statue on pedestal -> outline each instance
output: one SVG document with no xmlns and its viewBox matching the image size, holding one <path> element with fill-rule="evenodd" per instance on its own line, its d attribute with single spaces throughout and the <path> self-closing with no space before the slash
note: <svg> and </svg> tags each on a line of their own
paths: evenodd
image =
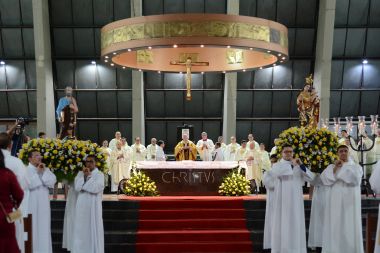
<svg viewBox="0 0 380 253">
<path fill-rule="evenodd" d="M 319 114 L 320 100 L 313 86 L 312 74 L 305 78 L 305 85 L 303 89 L 300 93 L 297 98 L 297 108 L 299 112 L 299 118 L 301 126 L 308 127 L 317 128 L 319 120 Z"/>
<path fill-rule="evenodd" d="M 62 97 L 59 101 L 58 106 L 56 110 L 56 115 L 58 120 L 60 124 L 60 128 L 59 139 L 75 139 L 75 130 L 77 114 L 79 110 L 75 99 L 72 95 L 72 91 L 73 91 L 71 87 L 66 87 L 65 90 L 65 97 Z"/>
</svg>

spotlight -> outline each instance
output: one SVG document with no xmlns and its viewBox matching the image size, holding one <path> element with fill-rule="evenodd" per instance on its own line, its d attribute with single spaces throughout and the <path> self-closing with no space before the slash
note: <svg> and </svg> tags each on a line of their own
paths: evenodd
<svg viewBox="0 0 380 253">
<path fill-rule="evenodd" d="M 261 70 L 264 68 L 262 67 L 258 68 Z"/>
<path fill-rule="evenodd" d="M 0 61 L 1 66 L 2 65 L 5 65 L 5 62 L 4 61 Z"/>
<path fill-rule="evenodd" d="M 205 47 L 203 46 L 205 45 L 200 45 L 201 48 Z"/>
<path fill-rule="evenodd" d="M 131 49 L 126 50 L 129 52 L 131 52 Z"/>
<path fill-rule="evenodd" d="M 174 43 L 173 48 L 177 48 L 179 46 L 175 44 Z"/>
<path fill-rule="evenodd" d="M 95 65 L 97 63 L 95 61 L 91 61 L 91 64 Z"/>
<path fill-rule="evenodd" d="M 122 69 L 125 69 L 127 67 L 123 66 Z"/>
<path fill-rule="evenodd" d="M 243 68 L 243 72 L 246 72 L 245 68 L 244 70 Z"/>
<path fill-rule="evenodd" d="M 106 56 L 104 57 L 107 59 L 110 57 Z"/>
<path fill-rule="evenodd" d="M 112 66 L 114 66 L 114 63 L 109 64 Z"/>
<path fill-rule="evenodd" d="M 361 62 L 364 64 L 368 64 L 368 60 L 366 59 L 365 59 Z"/>
<path fill-rule="evenodd" d="M 150 50 L 153 48 L 150 46 L 147 48 Z"/>
<path fill-rule="evenodd" d="M 113 51 L 113 55 L 116 55 L 118 53 L 114 52 Z"/>
<path fill-rule="evenodd" d="M 201 72 L 202 76 L 204 73 L 205 72 Z"/>
<path fill-rule="evenodd" d="M 232 47 L 228 45 L 227 48 L 228 48 Z"/>
</svg>

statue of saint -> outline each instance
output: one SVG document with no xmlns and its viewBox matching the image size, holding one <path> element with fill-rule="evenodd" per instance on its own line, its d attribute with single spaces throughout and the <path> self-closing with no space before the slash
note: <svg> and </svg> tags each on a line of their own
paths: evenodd
<svg viewBox="0 0 380 253">
<path fill-rule="evenodd" d="M 60 139 L 75 138 L 75 136 L 76 116 L 79 110 L 75 99 L 72 95 L 72 91 L 73 91 L 71 87 L 66 87 L 65 90 L 65 97 L 62 97 L 59 101 L 58 106 L 56 110 L 56 115 L 58 120 L 60 124 L 60 132 L 59 137 Z"/>
<path fill-rule="evenodd" d="M 318 126 L 319 118 L 319 112 L 320 100 L 313 86 L 312 73 L 309 77 L 305 78 L 305 85 L 303 89 L 300 93 L 297 98 L 297 108 L 299 112 L 299 117 L 301 126 L 310 127 L 316 128 Z"/>
</svg>

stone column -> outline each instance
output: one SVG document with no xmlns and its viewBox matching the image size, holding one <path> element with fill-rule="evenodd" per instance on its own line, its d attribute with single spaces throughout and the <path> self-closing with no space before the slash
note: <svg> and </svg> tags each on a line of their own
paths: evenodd
<svg viewBox="0 0 380 253">
<path fill-rule="evenodd" d="M 132 137 L 133 139 L 138 136 L 141 138 L 141 143 L 145 144 L 145 117 L 144 98 L 144 94 L 143 71 L 138 71 L 132 70 Z M 142 16 L 142 0 L 131 0 L 131 17 Z M 134 141 L 131 142 L 134 143 Z"/>
<path fill-rule="evenodd" d="M 234 135 L 236 135 L 236 106 L 237 84 L 237 73 L 236 72 L 230 73 L 225 74 L 224 95 L 223 121 L 223 135 L 225 143 L 229 143 L 229 138 Z M 235 15 L 239 15 L 239 0 L 227 0 L 227 14 Z"/>
<path fill-rule="evenodd" d="M 335 16 L 336 0 L 321 0 L 319 6 L 318 30 L 317 33 L 316 56 L 315 62 L 314 77 L 314 83 L 316 90 L 317 90 L 321 100 L 320 103 L 320 119 L 329 118 L 330 112 L 330 90 L 331 72 L 332 52 L 333 42 L 334 26 Z"/>
<path fill-rule="evenodd" d="M 37 90 L 36 94 L 37 98 L 37 132 L 45 132 L 48 137 L 56 137 L 55 111 L 54 94 L 53 77 L 52 70 L 51 49 L 50 34 L 49 15 L 48 0 L 33 0 L 32 3 L 33 14 L 34 34 L 35 50 L 36 72 Z"/>
</svg>

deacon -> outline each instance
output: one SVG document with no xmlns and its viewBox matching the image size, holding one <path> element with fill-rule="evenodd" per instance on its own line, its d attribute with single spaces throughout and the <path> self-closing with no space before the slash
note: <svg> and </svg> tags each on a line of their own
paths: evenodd
<svg viewBox="0 0 380 253">
<path fill-rule="evenodd" d="M 92 155 L 88 155 L 85 160 L 85 166 L 81 172 L 79 172 L 75 179 L 75 189 L 78 193 L 78 197 L 76 207 L 73 248 L 72 253 L 104 253 L 104 235 L 102 213 L 102 198 L 104 187 L 104 175 L 96 167 L 96 157 Z"/>
<path fill-rule="evenodd" d="M 254 187 L 256 193 L 260 192 L 259 191 L 262 179 L 262 163 L 261 154 L 256 150 L 255 146 L 255 142 L 250 142 L 249 147 L 245 155 L 245 158 L 247 166 L 246 177 L 251 183 Z"/>
<path fill-rule="evenodd" d="M 162 140 L 159 140 L 157 143 L 156 160 L 157 161 L 166 161 L 167 158 L 164 152 L 165 144 L 166 143 Z"/>
<path fill-rule="evenodd" d="M 146 154 L 147 161 L 154 161 L 156 160 L 156 156 L 157 148 L 158 147 L 156 143 L 157 143 L 157 142 L 156 138 L 152 138 L 151 141 L 151 145 L 150 143 L 147 147 L 147 151 Z"/>
<path fill-rule="evenodd" d="M 369 180 L 372 189 L 376 194 L 380 194 L 380 163 L 378 162 L 374 167 L 372 174 Z M 375 244 L 375 248 L 374 253 L 380 253 L 380 218 L 378 218 L 377 230 Z M 380 204 L 379 207 L 379 213 L 378 217 L 380 217 Z"/>
<path fill-rule="evenodd" d="M 249 144 L 254 143 L 254 147 L 257 151 L 261 150 L 259 149 L 259 145 L 254 139 L 254 138 L 253 134 L 249 134 L 248 137 L 248 142 L 247 144 L 249 150 L 251 146 L 251 145 Z"/>
<path fill-rule="evenodd" d="M 115 138 L 111 140 L 109 144 L 109 148 L 112 150 L 115 150 L 116 149 L 116 145 L 117 141 L 121 141 L 121 132 L 119 131 L 118 130 L 115 134 Z"/>
<path fill-rule="evenodd" d="M 203 138 L 197 142 L 197 149 L 199 154 L 202 161 L 211 161 L 212 159 L 212 153 L 214 148 L 214 144 L 212 140 L 207 138 L 207 134 L 206 132 L 202 132 L 201 137 Z"/>
<path fill-rule="evenodd" d="M 130 178 L 131 153 L 126 150 L 127 149 L 122 148 L 122 143 L 117 141 L 116 145 L 116 149 L 112 151 L 110 160 L 111 182 L 112 180 L 111 187 L 111 192 L 116 192 L 118 189 L 119 182 L 123 179 L 128 178 Z"/>
<path fill-rule="evenodd" d="M 191 141 L 190 142 L 189 138 L 187 134 L 183 134 L 182 139 L 176 146 L 174 152 L 176 161 L 188 160 L 192 160 L 195 161 L 197 157 L 197 148 L 195 144 Z"/>
<path fill-rule="evenodd" d="M 234 161 L 236 160 L 237 152 L 240 146 L 236 141 L 236 137 L 234 136 L 233 135 L 230 139 L 231 143 L 230 144 L 226 146 L 225 153 L 225 161 Z"/>
<path fill-rule="evenodd" d="M 241 146 L 238 148 L 236 156 L 236 161 L 245 161 L 247 150 L 248 152 L 247 147 L 247 142 L 246 140 L 242 140 L 241 142 Z"/>
<path fill-rule="evenodd" d="M 212 159 L 212 161 L 224 161 L 224 157 L 223 152 L 221 145 L 222 144 L 218 142 L 216 143 L 215 144 L 215 148 L 213 152 Z"/>
<path fill-rule="evenodd" d="M 144 145 L 140 143 L 142 142 L 141 141 L 140 137 L 136 137 L 135 140 L 135 145 L 134 143 L 131 147 L 132 158 L 132 162 L 140 161 L 144 161 L 145 159 L 146 153 L 146 149 Z"/>
<path fill-rule="evenodd" d="M 12 171 L 16 176 L 19 184 L 24 192 L 24 197 L 19 208 L 22 212 L 24 217 L 27 217 L 28 213 L 28 199 L 29 193 L 28 189 L 29 181 L 27 177 L 27 171 L 25 166 L 19 158 L 12 156 L 10 151 L 12 145 L 10 136 L 5 132 L 0 134 L 0 148 L 4 156 L 5 167 Z M 25 245 L 24 238 L 24 226 L 23 219 L 15 221 L 16 237 L 19 248 L 21 253 L 25 253 L 24 243 Z"/>
<path fill-rule="evenodd" d="M 361 195 L 360 184 L 363 172 L 361 167 L 348 159 L 349 148 L 345 145 L 340 145 L 337 150 L 338 154 L 338 159 L 335 163 L 328 166 L 321 174 L 321 180 L 324 185 L 328 186 L 326 197 L 326 203 L 325 212 L 322 253 L 363 253 L 362 219 L 361 214 Z"/>
<path fill-rule="evenodd" d="M 271 180 L 272 177 L 270 176 L 271 170 L 266 170 L 263 176 L 263 182 L 266 188 L 267 194 L 266 204 L 265 219 L 264 230 L 263 245 L 263 249 L 271 249 L 271 238 L 272 224 L 274 209 L 274 189 L 276 181 L 276 178 L 275 180 Z M 277 155 L 276 157 L 275 155 L 271 157 L 271 166 L 277 162 Z"/>
<path fill-rule="evenodd" d="M 28 187 L 30 192 L 29 197 L 28 211 L 32 216 L 33 247 L 33 253 L 52 253 L 51 226 L 51 215 L 49 195 L 49 188 L 53 188 L 56 182 L 56 177 L 42 162 L 42 157 L 39 151 L 31 150 L 28 155 L 29 164 L 27 168 L 27 174 L 29 181 L 29 185 Z"/>
<path fill-rule="evenodd" d="M 272 170 L 267 174 L 268 178 L 267 180 L 273 183 L 274 181 L 274 196 L 273 215 L 271 235 L 271 245 L 272 253 L 283 253 L 287 252 L 296 253 L 306 253 L 306 239 L 305 228 L 304 205 L 302 186 L 304 185 L 305 181 L 311 181 L 314 176 L 302 163 L 299 158 L 293 159 L 294 153 L 291 145 L 283 145 L 281 154 L 282 158 L 278 163 L 274 164 Z"/>
</svg>

